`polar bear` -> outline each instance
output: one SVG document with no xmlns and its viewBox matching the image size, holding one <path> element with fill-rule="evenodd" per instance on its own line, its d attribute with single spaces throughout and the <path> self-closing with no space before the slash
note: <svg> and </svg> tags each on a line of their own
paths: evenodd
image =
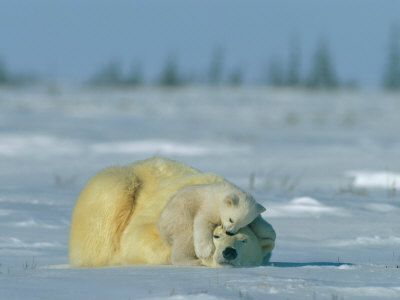
<svg viewBox="0 0 400 300">
<path fill-rule="evenodd" d="M 209 184 L 226 181 L 223 177 L 210 173 L 203 173 L 185 164 L 169 159 L 156 157 L 123 166 L 116 166 L 104 169 L 97 173 L 85 184 L 76 201 L 72 214 L 69 239 L 69 261 L 72 266 L 91 267 L 114 265 L 141 264 L 171 264 L 171 247 L 160 236 L 156 226 L 159 215 L 172 196 L 185 187 L 190 185 Z M 248 245 L 256 252 L 261 250 L 265 257 L 269 255 L 268 249 L 262 248 L 266 240 L 275 241 L 275 235 L 270 235 L 266 238 L 259 238 Z M 212 258 L 201 263 L 207 266 L 219 266 L 218 262 Z M 222 248 L 224 244 L 214 242 L 217 253 Z M 244 258 L 248 255 L 239 254 Z"/>
<path fill-rule="evenodd" d="M 256 236 L 249 226 L 240 229 L 237 234 L 231 235 L 226 233 L 222 226 L 217 226 L 213 232 L 213 242 L 215 246 L 215 250 L 211 258 L 209 261 L 201 260 L 205 264 L 216 267 L 232 266 L 236 267 L 249 266 L 257 266 L 269 263 L 271 252 L 274 247 L 274 240 L 269 238 L 261 239 Z"/>
<path fill-rule="evenodd" d="M 226 181 L 222 181 L 214 183 L 208 184 L 189 185 L 179 190 L 171 199 L 162 211 L 158 220 L 157 227 L 161 237 L 172 247 L 171 259 L 173 264 L 182 265 L 198 265 L 202 263 L 199 259 L 205 259 L 211 255 L 214 249 L 213 238 L 213 231 L 216 226 L 221 225 L 226 232 L 232 235 L 242 228 L 249 224 L 265 210 L 263 206 L 256 202 L 250 194 L 244 192 L 232 184 Z"/>
</svg>

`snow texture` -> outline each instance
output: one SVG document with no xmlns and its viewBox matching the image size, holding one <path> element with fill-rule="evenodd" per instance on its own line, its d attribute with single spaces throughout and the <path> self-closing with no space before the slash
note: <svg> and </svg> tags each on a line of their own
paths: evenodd
<svg viewBox="0 0 400 300">
<path fill-rule="evenodd" d="M 400 159 L 399 119 L 400 101 L 396 95 L 358 92 L 310 93 L 306 91 L 278 91 L 261 88 L 214 88 L 111 90 L 95 90 L 61 86 L 56 88 L 0 89 L 0 299 L 206 299 L 400 299 Z M 153 156 L 161 155 L 180 160 L 201 170 L 217 173 L 252 193 L 268 210 L 262 215 L 274 226 L 277 233 L 277 242 L 270 265 L 251 268 L 222 268 L 159 266 L 120 266 L 90 269 L 69 267 L 67 259 L 69 223 L 74 202 L 82 186 L 95 172 L 110 165 L 123 164 Z"/>
</svg>

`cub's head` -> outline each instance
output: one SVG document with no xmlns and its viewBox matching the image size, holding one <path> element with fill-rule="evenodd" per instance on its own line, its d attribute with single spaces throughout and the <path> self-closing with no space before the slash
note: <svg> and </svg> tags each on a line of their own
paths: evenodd
<svg viewBox="0 0 400 300">
<path fill-rule="evenodd" d="M 257 266 L 268 262 L 271 252 L 274 247 L 274 241 L 270 239 L 258 239 L 251 229 L 247 226 L 239 230 L 238 234 L 229 235 L 223 230 L 222 226 L 217 226 L 213 233 L 213 240 L 215 247 L 215 251 L 212 258 L 212 262 L 205 264 L 220 267 L 234 267 Z"/>
<path fill-rule="evenodd" d="M 228 195 L 223 199 L 220 205 L 220 216 L 223 229 L 229 233 L 233 234 L 237 232 L 241 228 L 245 227 L 255 219 L 260 214 L 265 211 L 265 208 L 254 200 L 254 198 L 249 194 L 242 192 L 236 192 Z"/>
</svg>

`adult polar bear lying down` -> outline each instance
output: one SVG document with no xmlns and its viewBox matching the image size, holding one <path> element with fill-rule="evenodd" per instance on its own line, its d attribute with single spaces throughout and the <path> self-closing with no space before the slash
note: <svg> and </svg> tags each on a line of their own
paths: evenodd
<svg viewBox="0 0 400 300">
<path fill-rule="evenodd" d="M 94 175 L 83 188 L 75 204 L 72 216 L 69 243 L 69 260 L 71 265 L 91 267 L 110 265 L 143 264 L 171 264 L 171 247 L 161 239 L 156 227 L 159 215 L 172 196 L 184 187 L 189 185 L 208 184 L 225 181 L 223 177 L 210 173 L 203 173 L 177 161 L 161 158 L 152 158 L 123 166 L 118 166 L 105 169 Z M 211 258 L 202 260 L 203 264 L 208 266 L 233 265 L 258 265 L 267 260 L 274 245 L 275 236 L 271 226 L 272 235 L 270 239 L 261 239 L 256 237 L 250 228 L 246 227 L 233 236 L 227 236 L 221 228 L 217 227 L 214 231 L 214 238 L 215 252 Z"/>
</svg>

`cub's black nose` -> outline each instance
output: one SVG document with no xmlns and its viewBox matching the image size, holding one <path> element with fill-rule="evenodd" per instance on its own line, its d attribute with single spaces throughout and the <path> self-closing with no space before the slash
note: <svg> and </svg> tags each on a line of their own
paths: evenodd
<svg viewBox="0 0 400 300">
<path fill-rule="evenodd" d="M 227 231 L 226 230 L 226 234 L 230 236 L 233 236 L 234 234 L 234 233 Z"/>
<path fill-rule="evenodd" d="M 228 247 L 227 248 L 226 247 L 222 253 L 224 258 L 228 260 L 232 260 L 236 258 L 237 256 L 237 252 L 234 248 Z"/>
</svg>

